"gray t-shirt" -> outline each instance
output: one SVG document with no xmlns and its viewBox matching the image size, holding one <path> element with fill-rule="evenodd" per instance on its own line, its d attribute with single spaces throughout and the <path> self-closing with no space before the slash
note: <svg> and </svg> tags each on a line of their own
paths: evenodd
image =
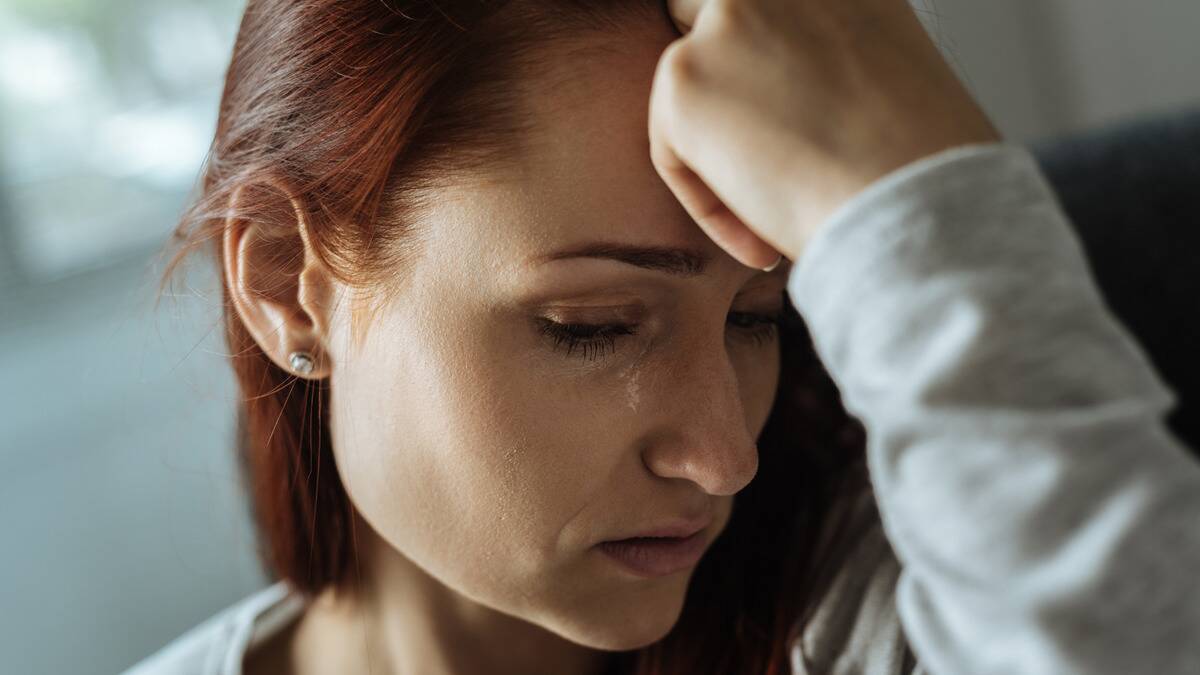
<svg viewBox="0 0 1200 675">
<path fill-rule="evenodd" d="M 1023 146 L 999 143 L 953 148 L 902 167 L 868 187 L 833 213 L 796 260 L 787 287 L 846 406 L 866 427 L 872 489 L 858 503 L 857 515 L 873 525 L 856 545 L 803 636 L 807 665 L 793 646 L 793 671 L 804 675 L 1200 674 L 1200 466 L 1165 428 L 1164 417 L 1176 401 L 1136 342 L 1103 303 L 1078 240 L 1032 155 Z M 303 605 L 278 583 L 202 624 L 129 673 L 139 674 L 237 675 L 247 647 L 298 616 Z M 916 653 L 917 665 L 905 659 L 906 644 Z"/>
</svg>

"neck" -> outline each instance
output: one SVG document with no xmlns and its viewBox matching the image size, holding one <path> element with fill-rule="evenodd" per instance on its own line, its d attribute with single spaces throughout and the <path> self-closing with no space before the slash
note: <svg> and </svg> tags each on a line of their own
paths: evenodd
<svg viewBox="0 0 1200 675">
<path fill-rule="evenodd" d="M 359 548 L 359 573 L 342 589 L 328 589 L 312 601 L 297 631 L 293 660 L 297 673 L 358 672 L 386 675 L 417 673 L 436 675 L 463 675 L 485 672 L 500 675 L 535 675 L 546 674 L 601 675 L 611 654 L 578 645 L 536 625 L 479 604 L 442 584 L 378 537 L 374 530 L 355 513 L 355 527 Z"/>
</svg>

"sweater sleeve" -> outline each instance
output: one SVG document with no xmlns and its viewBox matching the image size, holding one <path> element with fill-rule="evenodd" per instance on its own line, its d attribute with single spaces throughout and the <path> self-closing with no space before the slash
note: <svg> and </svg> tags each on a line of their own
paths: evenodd
<svg viewBox="0 0 1200 675">
<path fill-rule="evenodd" d="M 831 215 L 797 258 L 788 278 L 789 295 L 808 325 L 818 355 L 839 387 L 845 407 L 867 430 L 869 471 L 885 534 L 902 566 L 896 589 L 896 608 L 907 639 L 922 665 L 931 675 L 1200 673 L 1200 466 L 1165 426 L 1164 418 L 1177 402 L 1133 337 L 1108 309 L 1091 275 L 1077 237 L 1030 151 L 1008 142 L 955 147 L 898 169 L 865 189 Z"/>
</svg>

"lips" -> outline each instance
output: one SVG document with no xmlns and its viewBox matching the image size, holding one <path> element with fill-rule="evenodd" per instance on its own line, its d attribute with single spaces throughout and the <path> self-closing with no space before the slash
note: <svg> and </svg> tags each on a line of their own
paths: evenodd
<svg viewBox="0 0 1200 675">
<path fill-rule="evenodd" d="M 701 558 L 709 543 L 706 530 L 702 528 L 685 537 L 638 537 L 599 543 L 595 548 L 607 558 L 628 572 L 640 577 L 660 577 L 692 568 Z"/>
<path fill-rule="evenodd" d="M 710 543 L 709 531 L 713 522 L 711 517 L 679 518 L 658 524 L 621 538 L 600 542 L 594 548 L 606 558 L 625 570 L 643 578 L 663 576 L 686 570 L 696 565 Z"/>
</svg>

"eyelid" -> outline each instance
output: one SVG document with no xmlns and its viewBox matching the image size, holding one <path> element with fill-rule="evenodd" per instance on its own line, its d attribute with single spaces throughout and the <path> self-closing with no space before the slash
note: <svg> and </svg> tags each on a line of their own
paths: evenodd
<svg viewBox="0 0 1200 675">
<path fill-rule="evenodd" d="M 736 294 L 735 298 L 741 298 L 749 295 L 766 294 L 781 294 L 786 291 L 786 279 L 781 277 L 765 277 L 756 280 L 746 287 L 742 289 Z"/>
<path fill-rule="evenodd" d="M 641 323 L 566 321 L 558 321 L 542 316 L 537 319 L 539 333 L 553 340 L 555 349 L 560 349 L 565 343 L 568 356 L 572 354 L 577 348 L 581 349 L 585 360 L 594 361 L 603 358 L 605 351 L 615 353 L 620 338 L 640 334 Z M 777 337 L 786 312 L 786 307 L 778 307 L 764 311 L 730 310 L 727 316 L 737 316 L 750 321 L 747 325 L 739 325 L 739 330 L 745 338 L 760 346 Z M 584 328 L 584 335 L 576 333 Z"/>
<path fill-rule="evenodd" d="M 751 298 L 739 296 L 734 299 L 734 306 L 730 307 L 731 312 L 752 312 L 772 314 L 785 311 L 789 303 L 783 291 L 766 295 L 761 298 L 757 297 Z"/>
<path fill-rule="evenodd" d="M 626 304 L 617 306 L 588 306 L 554 307 L 546 308 L 544 315 L 547 319 L 564 324 L 609 324 L 613 323 L 640 324 L 645 320 L 649 312 L 647 307 L 641 304 L 633 305 Z"/>
</svg>

